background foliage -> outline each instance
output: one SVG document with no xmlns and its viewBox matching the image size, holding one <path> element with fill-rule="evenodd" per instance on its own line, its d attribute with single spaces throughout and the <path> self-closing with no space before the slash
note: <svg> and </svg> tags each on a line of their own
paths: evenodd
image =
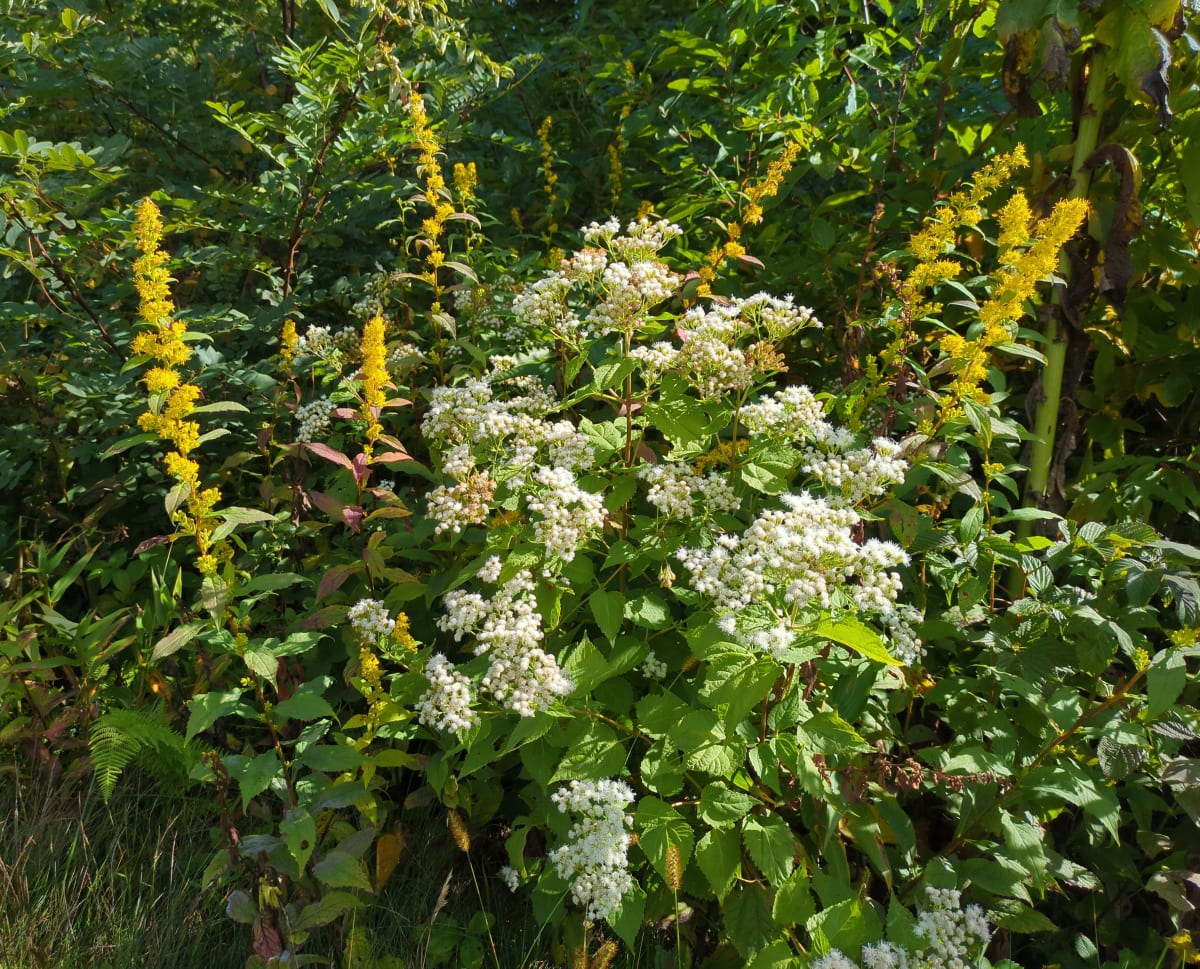
<svg viewBox="0 0 1200 969">
<path fill-rule="evenodd" d="M 157 846 L 188 817 L 187 891 L 208 890 L 206 916 L 181 903 L 168 919 L 245 922 L 237 964 L 325 957 L 343 965 L 606 963 L 673 965 L 797 966 L 887 938 L 917 952 L 913 924 L 929 886 L 958 890 L 987 911 L 990 964 L 1152 966 L 1194 961 L 1197 808 L 1195 639 L 1198 622 L 1196 402 L 1200 121 L 1191 5 L 1177 0 L 659 3 L 104 2 L 8 4 L 0 35 L 0 422 L 0 745 L 16 806 L 7 830 L 68 815 L 115 847 L 91 876 L 97 907 L 135 900 L 105 879 L 132 865 L 157 887 L 160 856 L 122 855 L 131 840 L 98 804 L 147 810 Z M 803 383 L 863 449 L 879 434 L 904 442 L 906 478 L 858 501 L 854 540 L 889 539 L 905 548 L 900 602 L 920 612 L 918 659 L 890 665 L 886 623 L 847 628 L 837 607 L 793 616 L 796 655 L 767 657 L 717 631 L 676 552 L 744 529 L 784 491 L 817 490 L 795 440 L 734 456 L 739 406 Z M 549 553 L 524 490 L 497 471 L 484 519 L 441 532 L 429 496 L 462 483 L 426 424 L 437 393 L 484 375 L 498 403 L 538 383 L 561 400 L 543 416 L 590 438 L 599 469 L 578 479 L 609 516 L 569 563 Z M 479 668 L 439 623 L 448 591 L 472 587 L 488 554 L 532 571 L 547 644 L 577 688 L 531 719 L 482 703 L 480 724 L 456 735 L 432 730 L 416 716 L 434 652 Z M 581 244 L 581 227 L 609 216 L 667 218 L 683 231 L 662 255 L 681 275 L 669 299 L 645 307 L 623 345 L 535 329 L 512 305 Z M 164 405 L 145 394 L 134 216 L 146 196 L 162 209 L 172 297 L 192 355 L 180 378 L 197 388 L 198 469 L 221 499 L 208 513 L 187 506 L 140 414 Z M 750 386 L 719 400 L 637 369 L 629 350 L 673 337 L 689 310 L 762 291 L 812 307 L 825 328 L 782 335 Z M 633 904 L 588 925 L 549 859 L 571 827 L 550 797 L 569 780 L 619 777 L 631 785 Z M 1002 344 L 988 338 L 978 312 L 1003 283 L 1002 207 L 1019 185 L 1039 218 L 1065 197 L 1087 198 L 1088 219 Z M 95 925 L 33 876 L 44 864 L 15 835 L 2 855 L 4 961 L 72 965 L 96 938 L 26 955 L 40 918 Z M 636 468 L 721 454 L 740 512 L 664 525 Z M 904 287 L 921 263 L 913 235 L 957 218 L 943 256 L 959 263 L 920 294 Z M 1020 143 L 1030 163 L 965 215 L 951 194 Z M 369 598 L 408 623 L 365 641 L 347 614 Z M 385 383 L 372 385 L 366 322 L 385 320 Z M 328 398 L 326 429 L 303 441 L 297 408 Z M 195 564 L 195 529 L 212 529 L 220 565 L 203 575 Z M 534 885 L 512 896 L 495 875 L 505 863 Z M 642 672 L 650 649 L 671 671 L 663 682 Z"/>
</svg>

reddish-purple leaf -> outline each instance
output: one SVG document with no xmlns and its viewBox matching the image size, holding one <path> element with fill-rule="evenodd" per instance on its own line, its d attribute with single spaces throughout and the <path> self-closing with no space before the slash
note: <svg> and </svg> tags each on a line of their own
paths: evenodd
<svg viewBox="0 0 1200 969">
<path fill-rule="evenodd" d="M 365 453 L 360 452 L 353 457 L 352 462 L 352 469 L 356 484 L 360 485 L 366 480 L 368 459 Z"/>
<path fill-rule="evenodd" d="M 133 552 L 135 556 L 155 546 L 167 543 L 171 541 L 171 536 L 165 535 L 158 535 L 144 540 L 137 545 Z"/>
<path fill-rule="evenodd" d="M 343 519 L 356 533 L 360 531 L 362 522 L 364 515 L 364 509 L 360 506 L 344 506 L 342 510 L 342 515 Z"/>
<path fill-rule="evenodd" d="M 339 588 L 349 577 L 362 567 L 357 563 L 332 566 L 324 573 L 317 587 L 316 597 L 318 601 L 326 598 Z"/>
<path fill-rule="evenodd" d="M 353 467 L 350 459 L 346 455 L 330 446 L 320 442 L 306 442 L 304 447 L 313 453 L 331 462 L 339 465 L 349 470 L 353 471 Z"/>
<path fill-rule="evenodd" d="M 332 496 L 325 493 L 313 490 L 308 492 L 308 496 L 312 503 L 318 508 L 334 519 L 341 519 L 344 504 L 340 501 Z"/>
<path fill-rule="evenodd" d="M 373 456 L 373 463 L 378 463 L 395 462 L 411 460 L 411 456 L 405 451 L 396 451 L 394 450 L 377 454 Z"/>
</svg>

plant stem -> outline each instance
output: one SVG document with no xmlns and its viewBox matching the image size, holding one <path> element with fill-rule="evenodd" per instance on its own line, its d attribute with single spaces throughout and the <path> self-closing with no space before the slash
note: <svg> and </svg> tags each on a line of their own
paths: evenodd
<svg viewBox="0 0 1200 969">
<path fill-rule="evenodd" d="M 1034 440 L 1024 499 L 1026 507 L 1045 507 L 1054 453 L 1067 347 L 1060 314 L 1054 312 L 1046 319 L 1045 330 L 1047 360 L 1042 373 L 1042 397 L 1038 404 L 1033 426 Z M 1091 170 L 1084 165 L 1097 147 L 1102 121 L 1107 73 L 1106 55 L 1102 49 L 1097 49 L 1092 56 L 1084 104 L 1081 111 L 1071 173 L 1070 198 L 1086 198 L 1090 189 Z M 1061 304 L 1066 288 L 1059 285 L 1051 299 L 1055 306 Z M 1031 522 L 1023 522 L 1019 537 L 1027 537 L 1031 529 Z M 1064 258 L 1062 275 L 1067 276 L 1069 272 Z"/>
</svg>

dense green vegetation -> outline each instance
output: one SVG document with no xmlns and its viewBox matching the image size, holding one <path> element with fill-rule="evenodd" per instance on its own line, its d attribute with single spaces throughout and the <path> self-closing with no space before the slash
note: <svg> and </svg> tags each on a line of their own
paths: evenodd
<svg viewBox="0 0 1200 969">
<path fill-rule="evenodd" d="M 7 811 L 0 840 L 0 966 L 347 966 L 1158 967 L 1199 961 L 1200 805 L 1198 440 L 1200 111 L 1191 5 L 1177 0 L 987 0 L 668 4 L 338 0 L 10 3 L 0 29 L 0 740 Z"/>
</svg>

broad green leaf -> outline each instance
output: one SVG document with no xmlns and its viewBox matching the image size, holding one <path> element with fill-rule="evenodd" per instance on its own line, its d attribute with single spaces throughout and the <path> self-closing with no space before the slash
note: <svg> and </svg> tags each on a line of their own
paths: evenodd
<svg viewBox="0 0 1200 969">
<path fill-rule="evenodd" d="M 740 870 L 741 860 L 741 841 L 738 831 L 729 828 L 708 831 L 696 845 L 695 854 L 697 865 L 705 876 L 718 899 L 723 899 L 733 885 Z"/>
<path fill-rule="evenodd" d="M 257 714 L 248 706 L 241 702 L 242 691 L 214 692 L 198 695 L 188 702 L 189 716 L 186 739 L 190 740 L 197 734 L 211 726 L 218 718 L 233 714 L 254 718 Z"/>
<path fill-rule="evenodd" d="M 283 836 L 289 852 L 295 861 L 300 872 L 304 873 L 317 842 L 316 823 L 311 814 L 303 807 L 291 808 L 280 824 L 280 832 Z"/>
<path fill-rule="evenodd" d="M 743 840 L 747 850 L 756 867 L 766 876 L 773 886 L 778 886 L 786 880 L 794 868 L 795 838 L 785 821 L 774 815 L 747 817 L 742 826 Z"/>
<path fill-rule="evenodd" d="M 673 846 L 679 850 L 683 867 L 686 868 L 693 849 L 694 837 L 691 826 L 678 811 L 657 797 L 650 796 L 641 798 L 638 802 L 635 814 L 635 827 L 639 834 L 639 845 L 660 876 L 667 878 L 666 866 L 667 848 Z"/>
<path fill-rule="evenodd" d="M 810 887 L 810 879 L 808 873 L 802 868 L 797 868 L 777 889 L 772 911 L 773 918 L 780 928 L 788 928 L 795 925 L 805 925 L 814 912 L 815 904 Z"/>
<path fill-rule="evenodd" d="M 776 931 L 771 914 L 771 901 L 767 889 L 756 883 L 740 885 L 731 892 L 722 908 L 726 932 L 730 940 L 743 958 L 748 959 L 774 939 Z"/>
<path fill-rule="evenodd" d="M 363 861 L 351 854 L 335 849 L 313 865 L 312 870 L 314 875 L 324 884 L 332 888 L 352 888 L 374 893 Z"/>
<path fill-rule="evenodd" d="M 820 621 L 815 630 L 816 634 L 847 647 L 870 660 L 888 665 L 899 666 L 903 664 L 887 652 L 878 633 L 855 618 L 847 616 L 835 620 L 827 618 Z"/>
<path fill-rule="evenodd" d="M 624 620 L 625 598 L 620 592 L 614 591 L 597 590 L 593 592 L 589 598 L 589 607 L 597 624 L 610 643 L 614 643 Z"/>
<path fill-rule="evenodd" d="M 272 713 L 277 723 L 282 722 L 287 719 L 312 720 L 334 716 L 334 710 L 324 698 L 317 693 L 299 690 L 290 697 L 276 704 L 273 709 Z"/>
<path fill-rule="evenodd" d="M 740 791 L 733 789 L 722 783 L 716 782 L 706 786 L 702 792 L 698 812 L 702 820 L 716 828 L 731 824 L 746 815 L 757 803 L 754 798 Z"/>
</svg>

